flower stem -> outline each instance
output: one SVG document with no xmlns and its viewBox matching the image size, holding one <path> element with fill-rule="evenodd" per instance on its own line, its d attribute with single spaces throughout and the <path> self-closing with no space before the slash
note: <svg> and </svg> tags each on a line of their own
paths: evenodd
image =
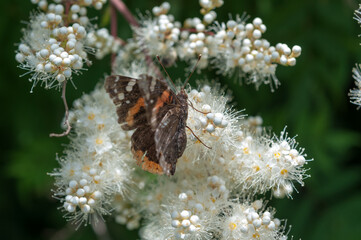
<svg viewBox="0 0 361 240">
<path fill-rule="evenodd" d="M 111 4 L 118 10 L 129 23 L 131 26 L 138 27 L 140 26 L 136 19 L 135 18 L 127 7 L 122 0 L 110 0 Z M 159 70 L 154 64 L 152 58 L 148 55 L 146 51 L 143 51 L 143 52 L 145 56 L 145 60 L 147 64 L 149 67 L 154 69 L 155 73 L 159 78 L 163 78 L 163 76 L 161 72 Z"/>
<path fill-rule="evenodd" d="M 112 1 L 110 5 L 111 17 L 111 34 L 115 40 L 117 37 L 117 14 L 115 6 L 113 2 Z M 115 62 L 116 56 L 116 54 L 114 53 L 112 53 L 111 58 L 111 66 L 112 70 Z"/>
<path fill-rule="evenodd" d="M 68 135 L 70 133 L 71 127 L 69 121 L 69 110 L 66 98 L 66 87 L 67 81 L 66 79 L 63 83 L 62 90 L 62 97 L 65 109 L 65 123 L 64 123 L 67 127 L 67 128 L 64 132 L 59 134 L 53 133 L 50 134 L 50 137 L 62 137 Z"/>
<path fill-rule="evenodd" d="M 106 226 L 104 222 L 105 221 L 99 220 L 101 221 L 97 221 L 95 225 L 95 223 L 92 223 L 92 227 L 94 232 L 99 240 L 111 240 L 111 238 L 109 234 Z"/>
<path fill-rule="evenodd" d="M 111 0 L 112 5 L 118 10 L 129 23 L 131 25 L 137 27 L 139 26 L 139 24 L 135 18 L 131 13 L 127 7 L 122 0 Z"/>
</svg>

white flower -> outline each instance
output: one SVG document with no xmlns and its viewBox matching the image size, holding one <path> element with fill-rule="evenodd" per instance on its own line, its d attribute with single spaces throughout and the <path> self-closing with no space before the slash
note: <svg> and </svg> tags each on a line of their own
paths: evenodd
<svg viewBox="0 0 361 240">
<path fill-rule="evenodd" d="M 141 51 L 144 51 L 151 56 L 155 56 L 157 55 L 161 56 L 163 64 L 166 66 L 170 66 L 173 65 L 177 57 L 176 49 L 174 47 L 179 39 L 180 29 L 180 23 L 174 21 L 174 17 L 171 15 L 166 15 L 169 9 L 160 11 L 164 14 L 157 15 L 153 20 L 149 17 L 142 17 L 141 26 L 139 27 L 135 27 L 134 31 L 136 35 L 137 43 Z"/>
<path fill-rule="evenodd" d="M 246 23 L 247 17 L 243 16 L 237 17 L 236 21 L 230 20 L 226 23 L 218 24 L 213 27 L 215 32 L 215 42 L 217 43 L 218 51 L 215 55 L 215 67 L 219 69 L 219 72 L 224 74 L 231 73 L 237 68 L 241 68 L 241 77 L 245 77 L 247 83 L 255 84 L 257 88 L 263 83 L 271 85 L 273 91 L 273 84 L 276 88 L 279 83 L 275 75 L 277 64 L 288 66 L 294 66 L 296 63 L 296 58 L 300 56 L 301 52 L 301 48 L 297 45 L 290 49 L 286 44 L 278 43 L 274 48 L 267 40 L 262 38 L 262 35 L 267 29 L 260 18 L 256 18 L 250 23 Z"/>
<path fill-rule="evenodd" d="M 128 199 L 123 198 L 125 197 L 118 194 L 114 196 L 114 201 L 112 202 L 112 206 L 115 212 L 114 213 L 115 221 L 120 224 L 126 225 L 127 229 L 129 230 L 133 230 L 139 228 L 140 224 L 141 216 L 140 214 L 132 203 L 132 201 Z"/>
<path fill-rule="evenodd" d="M 91 46 L 89 47 L 94 47 L 96 50 L 95 54 L 96 58 L 101 59 L 106 55 L 110 53 L 115 53 L 119 50 L 120 44 L 120 42 L 115 39 L 114 38 L 114 37 L 110 35 L 108 30 L 106 28 L 102 28 L 95 31 L 92 31 L 88 33 L 86 41 L 87 41 L 87 45 Z"/>
<path fill-rule="evenodd" d="M 287 236 L 284 235 L 284 227 L 280 225 L 280 219 L 274 218 L 272 212 L 268 211 L 262 211 L 263 208 L 262 201 L 258 200 L 250 204 L 246 203 L 237 203 L 232 206 L 232 210 L 228 214 L 223 224 L 222 240 L 227 240 L 266 239 L 276 240 L 287 239 Z"/>
<path fill-rule="evenodd" d="M 115 194 L 120 195 L 127 191 L 127 186 L 132 184 L 132 179 L 130 175 L 134 169 L 129 146 L 129 133 L 123 131 L 118 123 L 113 104 L 105 92 L 104 88 L 98 88 L 92 93 L 84 96 L 75 103 L 76 108 L 71 113 L 73 121 L 76 121 L 74 125 L 75 135 L 71 136 L 71 141 L 63 156 L 60 160 L 61 168 L 56 170 L 52 175 L 56 178 L 56 187 L 55 196 L 63 202 L 65 211 L 68 212 L 67 217 L 79 223 L 83 222 L 87 223 L 90 217 L 95 217 L 100 215 L 109 214 L 110 207 Z"/>
<path fill-rule="evenodd" d="M 178 181 L 178 183 L 162 200 L 161 210 L 155 215 L 151 215 L 145 226 L 141 230 L 141 235 L 142 239 L 211 239 L 216 230 L 220 220 L 220 211 L 227 202 L 228 190 L 222 184 L 223 180 L 217 176 L 209 177 L 207 182 L 201 182 L 202 180 L 192 179 L 191 178 Z M 205 181 L 208 179 L 202 179 Z"/>
<path fill-rule="evenodd" d="M 358 110 L 361 106 L 361 79 L 360 66 L 358 63 L 354 69 L 353 67 L 353 77 L 355 81 L 355 84 L 357 88 L 353 89 L 350 90 L 349 95 L 350 97 L 351 103 L 358 105 Z"/>
<path fill-rule="evenodd" d="M 74 4 L 72 5 L 69 13 L 65 14 L 65 10 L 63 4 L 56 4 L 52 3 L 48 5 L 46 0 L 39 1 L 33 0 L 32 2 L 37 4 L 46 13 L 37 13 L 32 16 L 17 51 L 15 58 L 20 64 L 20 68 L 27 70 L 30 75 L 29 81 L 33 83 L 32 89 L 39 83 L 47 89 L 54 87 L 60 88 L 65 80 L 72 80 L 73 74 L 78 74 L 83 68 L 84 63 L 90 64 L 84 44 L 87 34 L 87 29 L 92 28 L 86 15 L 87 13 L 85 6 L 92 4 L 99 10 L 106 0 L 82 1 L 82 5 Z M 107 47 L 116 52 L 116 44 L 112 40 Z M 109 49 L 104 49 L 105 53 L 103 52 L 98 53 L 98 57 L 102 57 Z M 72 16 L 71 21 L 67 16 Z"/>
</svg>

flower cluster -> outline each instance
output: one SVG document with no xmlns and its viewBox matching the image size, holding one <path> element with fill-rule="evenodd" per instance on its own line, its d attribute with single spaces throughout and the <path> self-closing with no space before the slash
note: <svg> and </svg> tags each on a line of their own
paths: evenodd
<svg viewBox="0 0 361 240">
<path fill-rule="evenodd" d="M 87 45 L 96 49 L 95 57 L 98 59 L 102 59 L 102 58 L 110 53 L 117 53 L 120 47 L 121 44 L 122 43 L 110 35 L 108 29 L 104 28 L 102 28 L 95 31 L 92 31 L 88 33 L 86 41 Z"/>
<path fill-rule="evenodd" d="M 284 235 L 284 228 L 281 224 L 281 221 L 278 219 L 273 217 L 272 209 L 267 210 L 262 212 L 264 205 L 262 201 L 257 200 L 250 204 L 235 204 L 231 213 L 227 215 L 227 218 L 223 224 L 224 230 L 222 235 L 223 239 L 231 240 L 242 239 L 285 239 L 288 237 Z"/>
<path fill-rule="evenodd" d="M 360 64 L 356 64 L 356 66 L 352 71 L 353 73 L 353 77 L 355 81 L 355 84 L 357 88 L 353 89 L 350 90 L 349 94 L 351 102 L 352 103 L 359 106 L 357 107 L 360 108 L 361 106 L 361 77 Z M 359 9 L 355 10 L 354 17 L 355 20 L 360 24 L 361 24 L 361 6 L 360 4 Z"/>
<path fill-rule="evenodd" d="M 351 102 L 359 106 L 357 107 L 360 108 L 361 106 L 361 77 L 360 66 L 358 63 L 357 66 L 352 70 L 353 74 L 353 79 L 354 77 L 355 83 L 357 88 L 355 89 L 351 89 L 349 93 L 350 98 Z"/>
<path fill-rule="evenodd" d="M 78 224 L 87 223 L 94 218 L 101 218 L 105 215 L 111 215 L 117 223 L 125 225 L 129 230 L 139 229 L 141 239 L 188 239 L 192 240 L 209 239 L 231 240 L 240 239 L 287 239 L 283 222 L 275 217 L 275 210 L 267 206 L 262 196 L 270 191 L 276 198 L 291 197 L 297 184 L 303 185 L 304 179 L 308 177 L 305 167 L 309 160 L 294 138 L 289 137 L 284 129 L 279 136 L 266 131 L 261 117 L 245 117 L 241 111 L 237 111 L 228 105 L 231 99 L 215 80 L 197 81 L 198 88 L 186 87 L 189 105 L 186 131 L 187 145 L 183 154 L 178 160 L 174 176 L 151 175 L 136 165 L 131 148 L 131 137 L 134 131 L 124 131 L 118 122 L 117 110 L 100 82 L 92 92 L 84 95 L 73 103 L 73 109 L 69 112 L 65 101 L 66 113 L 65 122 L 68 128 L 70 142 L 58 159 L 60 167 L 51 174 L 55 179 L 54 197 L 60 200 L 65 216 Z M 182 23 L 169 13 L 171 4 L 165 2 L 152 9 L 152 16 L 142 16 L 139 23 L 133 22 L 134 37 L 124 42 L 112 37 L 106 28 L 98 29 L 92 25 L 87 14 L 87 7 L 102 8 L 106 0 L 78 0 L 66 1 L 56 0 L 49 4 L 47 0 L 31 0 L 43 11 L 33 15 L 16 54 L 16 59 L 22 67 L 31 73 L 30 81 L 35 85 L 39 82 L 47 88 L 59 87 L 90 64 L 88 53 L 92 51 L 99 60 L 109 53 L 118 53 L 113 65 L 113 73 L 135 78 L 144 73 L 160 79 L 161 73 L 154 65 L 151 58 L 159 55 L 164 66 L 174 66 L 176 61 L 183 60 L 191 66 L 198 60 L 197 70 L 214 68 L 217 74 L 226 75 L 238 72 L 240 76 L 257 87 L 263 83 L 276 87 L 278 83 L 275 73 L 278 65 L 294 66 L 301 53 L 301 47 L 278 43 L 272 46 L 263 36 L 267 28 L 261 19 L 256 17 L 250 23 L 245 15 L 231 19 L 224 23 L 217 22 L 216 9 L 223 5 L 223 0 L 199 0 L 201 17 L 188 18 Z M 356 81 L 361 79 L 361 74 L 355 70 Z M 123 2 L 114 0 L 113 7 Z M 129 13 L 122 12 L 130 22 Z M 119 11 L 127 11 L 125 5 Z"/>
<path fill-rule="evenodd" d="M 108 214 L 116 194 L 122 196 L 129 183 L 129 176 L 133 170 L 133 163 L 128 163 L 132 158 L 128 148 L 131 133 L 122 131 L 120 126 L 117 122 L 117 117 L 113 114 L 109 115 L 109 113 L 115 113 L 115 108 L 113 104 L 106 94 L 104 89 L 97 87 L 95 91 L 89 95 L 85 95 L 74 103 L 74 109 L 70 113 L 70 121 L 76 130 L 74 135 L 70 137 L 71 139 L 71 146 L 64 152 L 64 156 L 58 159 L 62 167 L 50 175 L 56 176 L 56 185 L 58 189 L 55 196 L 63 201 L 63 205 L 68 217 L 77 221 L 82 222 L 89 219 L 89 215 L 94 216 Z"/>
<path fill-rule="evenodd" d="M 295 182 L 302 183 L 306 176 L 304 166 L 307 162 L 302 149 L 297 149 L 297 143 L 283 131 L 280 137 L 269 137 L 262 128 L 262 119 L 258 117 L 243 118 L 240 112 L 234 111 L 227 104 L 230 99 L 220 88 L 218 84 L 213 83 L 197 89 L 187 88 L 190 104 L 187 124 L 193 132 L 187 131 L 187 147 L 182 157 L 178 160 L 176 174 L 171 178 L 164 176 L 152 176 L 135 166 L 129 143 L 131 132 L 123 131 L 118 123 L 114 106 L 103 89 L 99 88 L 89 95 L 84 95 L 81 100 L 75 102 L 75 110 L 71 111 L 70 119 L 74 126 L 74 134 L 71 138 L 71 142 L 60 162 L 62 167 L 55 172 L 57 187 L 56 196 L 61 199 L 69 216 L 86 221 L 94 214 L 109 214 L 108 209 L 114 209 L 113 215 L 117 223 L 126 225 L 128 229 L 137 229 L 140 225 L 140 220 L 144 219 L 144 225 L 140 230 L 141 239 L 210 239 L 216 237 L 220 239 L 247 239 L 253 236 L 263 239 L 281 239 L 285 238 L 280 220 L 273 217 L 274 210 L 264 210 L 266 206 L 261 200 L 250 202 L 257 194 L 264 194 L 271 189 L 276 197 L 291 196 Z M 134 64 L 122 72 L 134 77 L 146 71 L 144 67 Z M 132 186 L 132 191 L 127 191 L 128 186 Z"/>
<path fill-rule="evenodd" d="M 87 7 L 92 5 L 97 9 L 101 9 L 106 0 L 92 0 L 72 1 L 63 5 L 59 0 L 49 4 L 46 0 L 32 0 L 33 3 L 38 5 L 43 12 L 38 12 L 32 16 L 16 53 L 16 60 L 20 63 L 20 67 L 28 71 L 31 75 L 29 81 L 33 83 L 33 87 L 39 83 L 46 88 L 60 87 L 65 80 L 71 80 L 74 73 L 76 74 L 83 69 L 84 63 L 91 64 L 87 53 L 86 38 L 92 47 L 101 49 L 96 53 L 99 58 L 112 51 L 116 51 L 119 45 L 106 31 L 102 30 L 99 32 L 88 32 L 88 30 L 93 28 L 87 15 Z"/>
<path fill-rule="evenodd" d="M 279 43 L 272 47 L 268 40 L 261 38 L 267 29 L 260 18 L 254 18 L 250 24 L 246 22 L 248 17 L 238 17 L 225 23 L 220 23 L 216 21 L 217 14 L 214 9 L 223 5 L 223 1 L 200 0 L 202 19 L 197 17 L 186 19 L 183 25 L 174 19 L 173 15 L 168 14 L 171 6 L 166 2 L 159 6 L 153 8 L 153 12 L 154 18 L 150 17 L 142 17 L 141 26 L 134 28 L 136 34 L 137 43 L 142 51 L 152 56 L 160 55 L 165 57 L 163 63 L 167 66 L 172 66 L 177 59 L 186 61 L 193 65 L 199 54 L 203 54 L 198 67 L 200 70 L 210 66 L 218 70 L 218 74 L 232 74 L 236 69 L 239 73 L 240 77 L 246 79 L 246 82 L 254 84 L 258 87 L 263 83 L 270 84 L 272 89 L 279 84 L 275 74 L 277 65 L 292 66 L 296 65 L 296 58 L 301 55 L 301 47 L 296 45 L 291 48 L 286 44 Z"/>
</svg>

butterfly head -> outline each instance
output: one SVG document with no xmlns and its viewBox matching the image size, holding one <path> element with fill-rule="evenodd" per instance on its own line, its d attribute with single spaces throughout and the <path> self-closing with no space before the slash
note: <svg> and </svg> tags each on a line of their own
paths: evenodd
<svg viewBox="0 0 361 240">
<path fill-rule="evenodd" d="M 180 92 L 177 95 L 177 99 L 178 99 L 180 104 L 183 106 L 189 105 L 187 104 L 188 96 L 185 90 L 182 88 Z"/>
</svg>

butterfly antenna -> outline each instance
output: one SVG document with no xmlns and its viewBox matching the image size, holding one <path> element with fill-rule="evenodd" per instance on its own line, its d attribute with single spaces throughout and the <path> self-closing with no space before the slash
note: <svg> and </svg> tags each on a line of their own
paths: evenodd
<svg viewBox="0 0 361 240">
<path fill-rule="evenodd" d="M 191 73 L 185 82 L 185 83 L 182 89 L 184 89 L 184 88 L 190 79 L 196 69 L 197 66 L 200 60 L 202 55 L 200 54 L 199 53 L 197 61 Z"/>
<path fill-rule="evenodd" d="M 175 89 L 176 89 L 176 87 L 174 83 L 166 70 L 160 59 L 159 55 L 156 56 L 159 63 L 162 67 L 168 77 L 172 83 Z"/>
</svg>

